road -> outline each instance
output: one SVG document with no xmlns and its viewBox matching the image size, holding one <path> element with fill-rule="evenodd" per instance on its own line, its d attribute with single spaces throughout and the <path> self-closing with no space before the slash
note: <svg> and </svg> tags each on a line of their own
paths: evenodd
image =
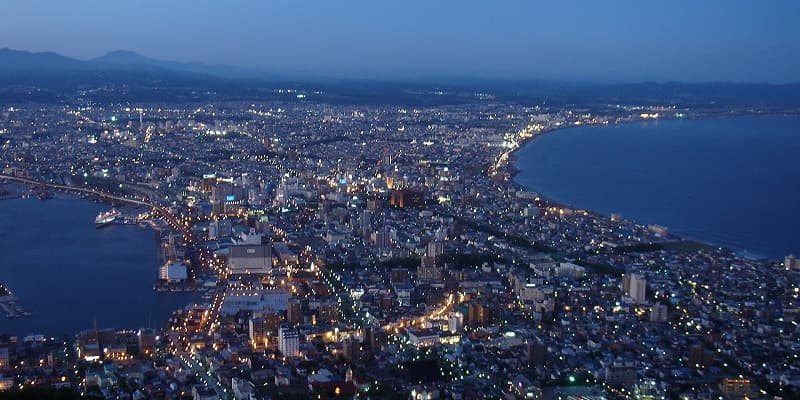
<svg viewBox="0 0 800 400">
<path fill-rule="evenodd" d="M 440 318 L 464 302 L 466 298 L 463 293 L 450 293 L 444 303 L 430 311 L 428 314 L 414 317 L 406 317 L 384 325 L 380 328 L 389 333 L 398 333 L 401 329 L 413 327 L 422 328 L 427 320 Z M 333 330 L 305 335 L 308 340 L 312 340 L 316 338 L 321 338 L 324 340 L 335 340 L 341 337 L 353 334 L 358 335 L 362 334 L 361 330 L 357 329 L 353 330 L 337 331 Z"/>
</svg>

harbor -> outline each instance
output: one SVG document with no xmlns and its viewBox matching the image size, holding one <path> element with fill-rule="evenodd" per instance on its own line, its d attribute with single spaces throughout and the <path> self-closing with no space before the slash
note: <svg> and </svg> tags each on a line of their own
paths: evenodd
<svg viewBox="0 0 800 400">
<path fill-rule="evenodd" d="M 160 293 L 153 289 L 154 282 L 158 282 L 157 233 L 149 227 L 157 225 L 157 221 L 149 220 L 131 225 L 137 215 L 148 210 L 144 207 L 135 208 L 90 201 L 71 195 L 56 193 L 55 199 L 42 201 L 33 196 L 3 200 L 0 209 L 0 241 L 8 256 L 0 266 L 0 280 L 11 296 L 0 296 L 4 332 L 21 337 L 31 334 L 58 335 L 91 328 L 96 321 L 100 327 L 132 328 L 163 324 L 172 312 L 194 301 L 199 296 L 194 293 Z M 124 216 L 98 230 L 94 225 L 96 216 L 107 211 L 116 206 Z"/>
</svg>

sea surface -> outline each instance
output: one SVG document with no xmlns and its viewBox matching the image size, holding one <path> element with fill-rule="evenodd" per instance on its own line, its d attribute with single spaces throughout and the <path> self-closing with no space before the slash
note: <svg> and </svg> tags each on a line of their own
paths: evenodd
<svg viewBox="0 0 800 400">
<path fill-rule="evenodd" d="M 602 126 L 568 128 L 547 133 L 528 143 L 516 153 L 519 184 L 546 197 L 564 204 L 605 214 L 617 213 L 638 223 L 665 225 L 673 233 L 732 249 L 751 256 L 781 259 L 788 254 L 800 255 L 800 117 L 771 116 L 705 120 L 666 120 Z"/>
<path fill-rule="evenodd" d="M 136 226 L 109 226 L 99 229 L 95 228 L 94 219 L 99 212 L 111 209 L 108 205 L 71 197 L 43 200 L 34 197 L 27 199 L 0 200 L 0 281 L 11 290 L 25 310 L 34 315 L 17 319 L 8 319 L 0 313 L 0 334 L 25 335 L 33 333 L 51 336 L 76 333 L 81 330 L 92 329 L 96 321 L 98 328 L 134 329 L 141 327 L 164 328 L 171 312 L 190 303 L 196 296 L 184 293 L 157 293 L 152 288 L 157 276 L 156 232 Z"/>
</svg>

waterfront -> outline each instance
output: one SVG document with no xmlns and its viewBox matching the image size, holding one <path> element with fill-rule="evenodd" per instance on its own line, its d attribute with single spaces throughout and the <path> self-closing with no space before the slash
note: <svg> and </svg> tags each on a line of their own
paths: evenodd
<svg viewBox="0 0 800 400">
<path fill-rule="evenodd" d="M 770 117 L 703 120 L 667 120 L 603 126 L 571 128 L 548 133 L 532 141 L 517 152 L 518 183 L 562 203 L 606 214 L 617 213 L 641 223 L 665 225 L 674 233 L 756 255 L 779 259 L 789 253 L 800 254 L 800 241 L 796 236 L 800 215 L 796 207 L 800 202 L 800 186 L 790 183 L 800 181 L 800 164 L 796 161 L 800 150 L 800 117 Z"/>
<path fill-rule="evenodd" d="M 21 306 L 33 316 L 16 319 L 0 319 L 0 333 L 23 335 L 38 333 L 48 335 L 73 334 L 80 330 L 93 328 L 95 318 L 99 328 L 111 327 L 120 329 L 150 326 L 163 327 L 172 311 L 185 305 L 193 299 L 192 294 L 158 293 L 152 289 L 157 273 L 156 262 L 155 231 L 134 226 L 108 226 L 101 229 L 95 229 L 94 219 L 99 212 L 108 210 L 110 206 L 83 199 L 58 195 L 57 199 L 43 201 L 35 198 L 3 200 L 0 204 L 0 250 L 5 255 L 0 267 L 0 279 L 14 294 Z"/>
</svg>

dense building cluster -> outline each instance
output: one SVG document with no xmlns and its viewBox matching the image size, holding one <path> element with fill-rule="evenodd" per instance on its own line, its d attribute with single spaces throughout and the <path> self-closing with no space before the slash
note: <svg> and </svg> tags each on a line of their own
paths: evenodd
<svg viewBox="0 0 800 400">
<path fill-rule="evenodd" d="M 559 205 L 514 183 L 513 151 L 535 136 L 567 126 L 619 123 L 647 118 L 692 116 L 694 111 L 669 107 L 612 105 L 580 109 L 497 103 L 488 95 L 466 104 L 418 107 L 335 105 L 318 102 L 308 93 L 288 102 L 197 104 L 123 104 L 13 105 L 0 113 L 0 163 L 3 182 L 72 191 L 148 208 L 135 218 L 151 223 L 161 234 L 158 290 L 195 290 L 203 300 L 176 312 L 164 331 L 91 329 L 63 339 L 39 336 L 0 338 L 0 391 L 36 386 L 64 387 L 109 398 L 263 399 L 268 398 L 409 398 L 413 399 L 544 398 L 788 398 L 800 394 L 799 270 L 793 257 L 782 262 L 750 260 L 729 251 L 673 237 L 666 229 Z"/>
</svg>

